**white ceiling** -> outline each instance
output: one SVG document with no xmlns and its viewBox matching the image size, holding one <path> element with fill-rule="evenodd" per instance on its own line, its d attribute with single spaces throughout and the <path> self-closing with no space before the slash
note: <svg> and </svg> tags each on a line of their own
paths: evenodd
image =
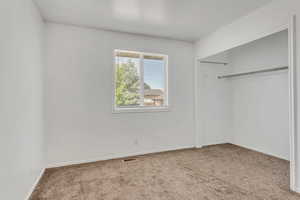
<svg viewBox="0 0 300 200">
<path fill-rule="evenodd" d="M 79 25 L 118 31 L 177 39 L 189 41 L 194 41 L 207 34 L 215 30 L 221 26 L 229 23 L 238 18 L 267 3 L 273 0 L 35 0 L 44 18 L 49 21 L 67 24 Z"/>
</svg>

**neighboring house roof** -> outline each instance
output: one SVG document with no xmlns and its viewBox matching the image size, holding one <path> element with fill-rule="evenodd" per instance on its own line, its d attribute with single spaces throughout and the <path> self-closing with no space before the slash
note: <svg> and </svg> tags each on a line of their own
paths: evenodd
<svg viewBox="0 0 300 200">
<path fill-rule="evenodd" d="M 159 89 L 146 89 L 144 92 L 145 96 L 162 96 L 163 94 L 163 90 Z"/>
</svg>

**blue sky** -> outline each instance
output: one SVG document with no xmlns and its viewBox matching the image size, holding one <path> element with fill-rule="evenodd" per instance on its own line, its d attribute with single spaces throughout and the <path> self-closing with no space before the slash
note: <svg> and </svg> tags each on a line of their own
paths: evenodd
<svg viewBox="0 0 300 200">
<path fill-rule="evenodd" d="M 144 62 L 144 82 L 148 84 L 153 89 L 163 89 L 164 87 L 164 61 L 160 60 L 153 60 L 145 59 Z"/>
</svg>

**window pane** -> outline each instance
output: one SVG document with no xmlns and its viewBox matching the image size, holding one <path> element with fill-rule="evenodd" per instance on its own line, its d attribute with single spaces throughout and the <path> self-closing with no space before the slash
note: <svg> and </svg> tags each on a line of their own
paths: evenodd
<svg viewBox="0 0 300 200">
<path fill-rule="evenodd" d="M 144 59 L 144 105 L 147 106 L 163 106 L 164 104 L 165 81 L 164 79 L 165 77 L 165 69 L 164 71 L 165 65 L 164 59 L 163 57 L 155 56 L 146 56 L 145 54 Z"/>
<path fill-rule="evenodd" d="M 116 84 L 115 99 L 117 107 L 137 106 L 140 105 L 140 84 L 139 59 L 139 54 L 133 53 L 121 52 L 117 52 L 115 60 L 116 64 Z"/>
</svg>

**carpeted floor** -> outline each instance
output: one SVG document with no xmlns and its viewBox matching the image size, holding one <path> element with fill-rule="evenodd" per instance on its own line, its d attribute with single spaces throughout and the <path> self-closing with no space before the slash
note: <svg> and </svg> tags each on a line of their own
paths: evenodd
<svg viewBox="0 0 300 200">
<path fill-rule="evenodd" d="M 289 191 L 289 162 L 228 144 L 205 147 L 201 149 L 194 149 L 139 156 L 135 160 L 124 162 L 123 159 L 98 162 L 54 169 L 48 169 L 33 194 L 30 200 L 296 200 L 300 200 L 300 196 Z"/>
</svg>

